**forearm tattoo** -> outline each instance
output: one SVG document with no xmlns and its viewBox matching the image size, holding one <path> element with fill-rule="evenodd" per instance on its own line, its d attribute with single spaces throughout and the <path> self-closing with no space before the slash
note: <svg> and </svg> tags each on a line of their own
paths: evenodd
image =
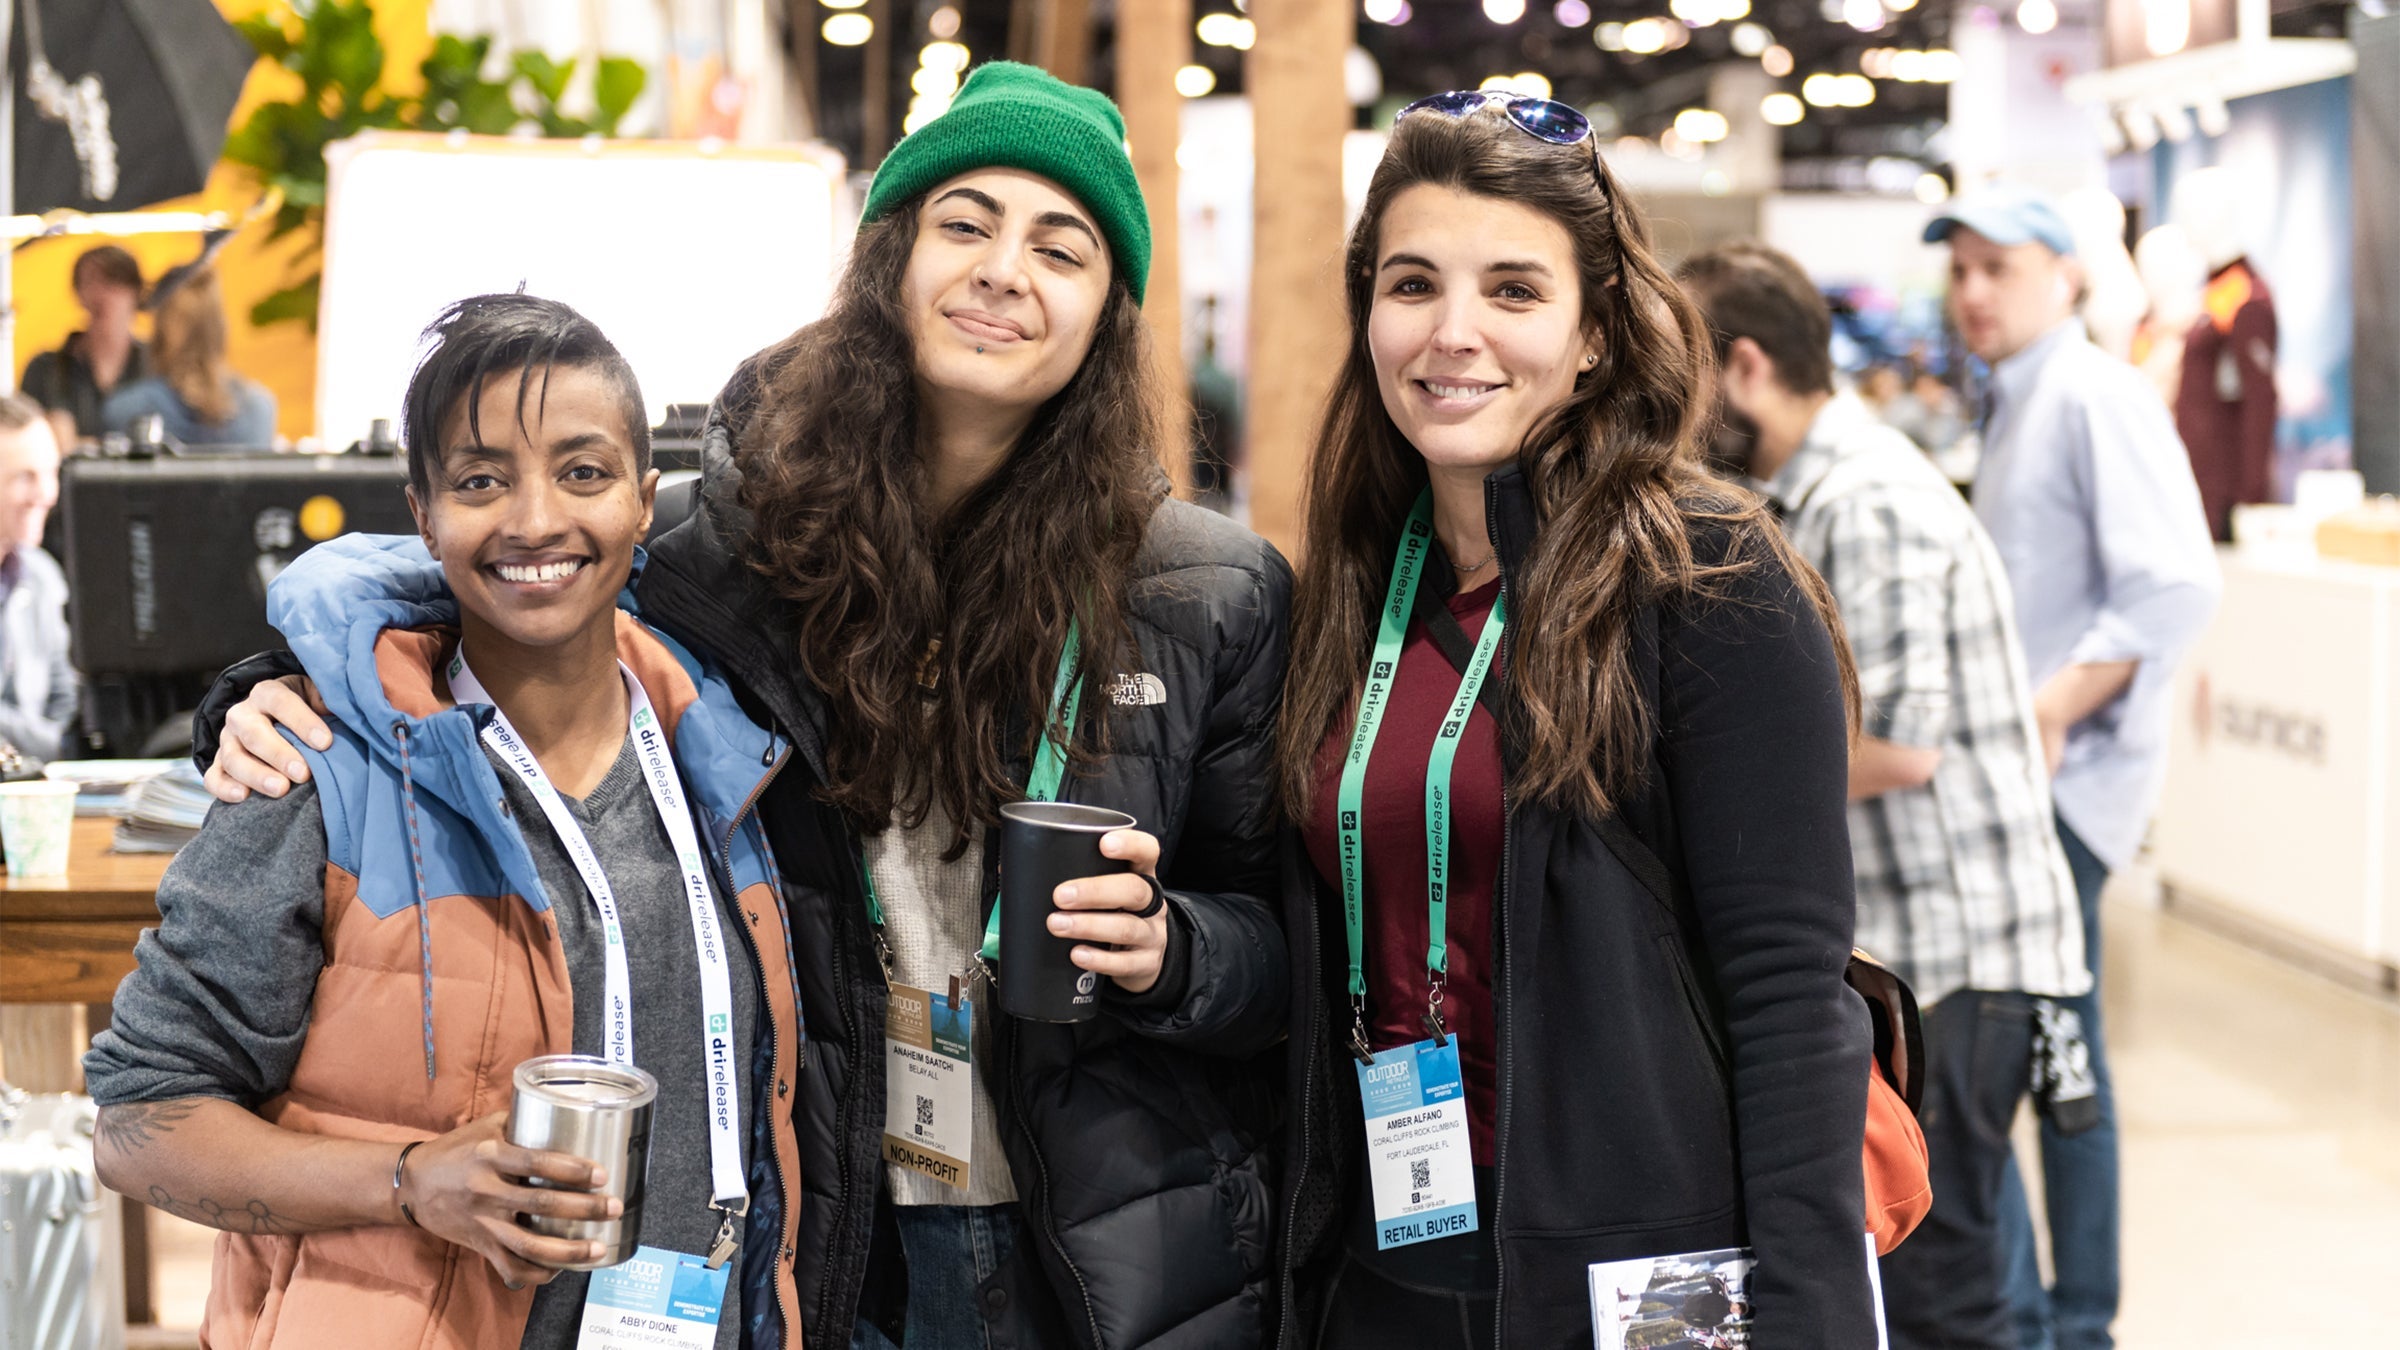
<svg viewBox="0 0 2400 1350">
<path fill-rule="evenodd" d="M 274 1212 L 263 1200 L 253 1199 L 240 1207 L 230 1209 L 214 1199 L 180 1200 L 155 1184 L 148 1191 L 149 1202 L 160 1210 L 199 1224 L 229 1232 L 257 1235 L 285 1234 L 301 1231 L 294 1222 Z"/>
<path fill-rule="evenodd" d="M 202 1099 L 177 1099 L 109 1105 L 99 1111 L 95 1128 L 98 1139 L 119 1154 L 142 1151 L 158 1136 L 171 1132 L 197 1109 Z"/>
</svg>

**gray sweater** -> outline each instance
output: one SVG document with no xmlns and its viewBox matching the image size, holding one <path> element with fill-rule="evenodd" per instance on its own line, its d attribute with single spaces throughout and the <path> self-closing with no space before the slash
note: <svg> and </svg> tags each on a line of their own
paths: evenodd
<svg viewBox="0 0 2400 1350">
<path fill-rule="evenodd" d="M 157 892 L 163 922 L 136 944 L 138 967 L 117 990 L 110 1026 L 85 1058 L 89 1092 L 103 1104 L 207 1095 L 253 1107 L 284 1090 L 299 1059 L 323 952 L 323 870 L 328 856 L 314 785 L 305 783 L 285 797 L 214 806 L 202 831 L 175 859 Z M 566 799 L 618 895 L 633 990 L 636 1060 L 661 1081 L 653 1125 L 642 1240 L 646 1245 L 704 1253 L 714 1233 L 699 1031 L 700 1000 L 689 918 L 671 848 L 628 740 L 602 782 L 583 800 Z M 556 913 L 574 997 L 574 1051 L 602 1054 L 603 943 L 590 896 L 531 794 L 506 765 L 494 763 Z M 569 1271 L 540 1288 L 522 1345 L 543 1350 L 573 1350 L 588 1277 Z M 758 974 L 747 942 L 729 942 L 737 1044 L 752 1044 L 761 1024 Z M 730 1285 L 715 1344 L 725 1350 L 741 1345 L 739 1289 Z M 747 1163 L 756 1085 L 742 1082 L 741 1129 Z M 726 931 L 746 931 L 720 895 L 720 915 Z"/>
</svg>

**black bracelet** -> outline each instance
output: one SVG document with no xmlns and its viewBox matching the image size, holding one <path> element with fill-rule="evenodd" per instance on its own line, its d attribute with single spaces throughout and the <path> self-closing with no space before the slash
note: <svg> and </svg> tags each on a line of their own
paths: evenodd
<svg viewBox="0 0 2400 1350">
<path fill-rule="evenodd" d="M 1163 910 L 1166 900 L 1166 894 L 1161 884 L 1156 877 L 1146 874 L 1138 874 L 1149 884 L 1152 894 L 1152 899 L 1146 907 L 1133 913 L 1135 918 L 1145 919 L 1155 916 Z"/>
<path fill-rule="evenodd" d="M 396 1195 L 402 1190 L 405 1165 L 411 1152 L 425 1141 L 417 1140 L 404 1145 L 398 1154 L 392 1176 L 392 1185 Z M 411 1207 L 404 1199 L 398 1204 L 404 1217 L 412 1227 L 423 1228 L 415 1217 Z"/>
</svg>

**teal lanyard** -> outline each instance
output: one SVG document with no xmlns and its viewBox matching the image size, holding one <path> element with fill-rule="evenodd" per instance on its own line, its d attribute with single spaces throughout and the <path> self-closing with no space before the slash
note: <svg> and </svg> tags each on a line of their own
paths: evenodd
<svg viewBox="0 0 2400 1350">
<path fill-rule="evenodd" d="M 1053 693 L 1042 740 L 1038 743 L 1025 791 L 1029 800 L 1054 801 L 1061 785 L 1078 722 L 1082 681 L 1079 666 L 1079 628 L 1071 617 L 1054 680 Z M 867 910 L 881 943 L 884 915 L 869 867 L 862 866 Z M 999 958 L 999 912 L 997 904 L 991 906 L 980 955 L 987 960 Z"/>
<path fill-rule="evenodd" d="M 1348 947 L 1349 989 L 1354 1009 L 1353 1049 L 1366 1055 L 1364 1028 L 1365 969 L 1364 956 L 1363 796 L 1368 763 L 1396 678 L 1423 566 L 1433 538 L 1430 490 L 1420 495 L 1402 532 L 1337 796 L 1340 864 Z M 1504 596 L 1496 600 L 1434 742 L 1426 771 L 1429 1027 L 1438 1040 L 1444 1037 L 1439 1011 L 1447 961 L 1446 925 L 1453 763 L 1466 724 L 1498 651 L 1506 620 Z"/>
</svg>

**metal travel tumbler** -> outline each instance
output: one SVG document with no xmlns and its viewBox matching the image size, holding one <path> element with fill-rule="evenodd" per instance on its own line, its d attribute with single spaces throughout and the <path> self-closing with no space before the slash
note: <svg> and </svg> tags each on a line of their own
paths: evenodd
<svg viewBox="0 0 2400 1350">
<path fill-rule="evenodd" d="M 1011 1015 L 1030 1020 L 1063 1023 L 1086 1021 L 1098 1013 L 1099 976 L 1074 965 L 1070 956 L 1076 942 L 1050 934 L 1046 921 L 1056 909 L 1052 896 L 1059 885 L 1071 880 L 1130 870 L 1128 862 L 1104 858 L 1098 849 L 1101 837 L 1113 830 L 1134 828 L 1138 821 L 1122 812 L 1068 803 L 1028 801 L 1002 806 L 1000 1006 Z"/>
<path fill-rule="evenodd" d="M 563 1153 L 596 1162 L 606 1169 L 607 1182 L 599 1191 L 622 1201 L 622 1215 L 614 1220 L 574 1221 L 526 1215 L 527 1226 L 547 1236 L 604 1243 L 605 1250 L 597 1260 L 569 1265 L 565 1269 L 594 1270 L 616 1265 L 636 1254 L 639 1244 L 652 1111 L 659 1084 L 649 1072 L 591 1056 L 555 1055 L 529 1059 L 516 1067 L 514 1104 L 508 1127 L 509 1140 L 522 1147 Z"/>
</svg>

